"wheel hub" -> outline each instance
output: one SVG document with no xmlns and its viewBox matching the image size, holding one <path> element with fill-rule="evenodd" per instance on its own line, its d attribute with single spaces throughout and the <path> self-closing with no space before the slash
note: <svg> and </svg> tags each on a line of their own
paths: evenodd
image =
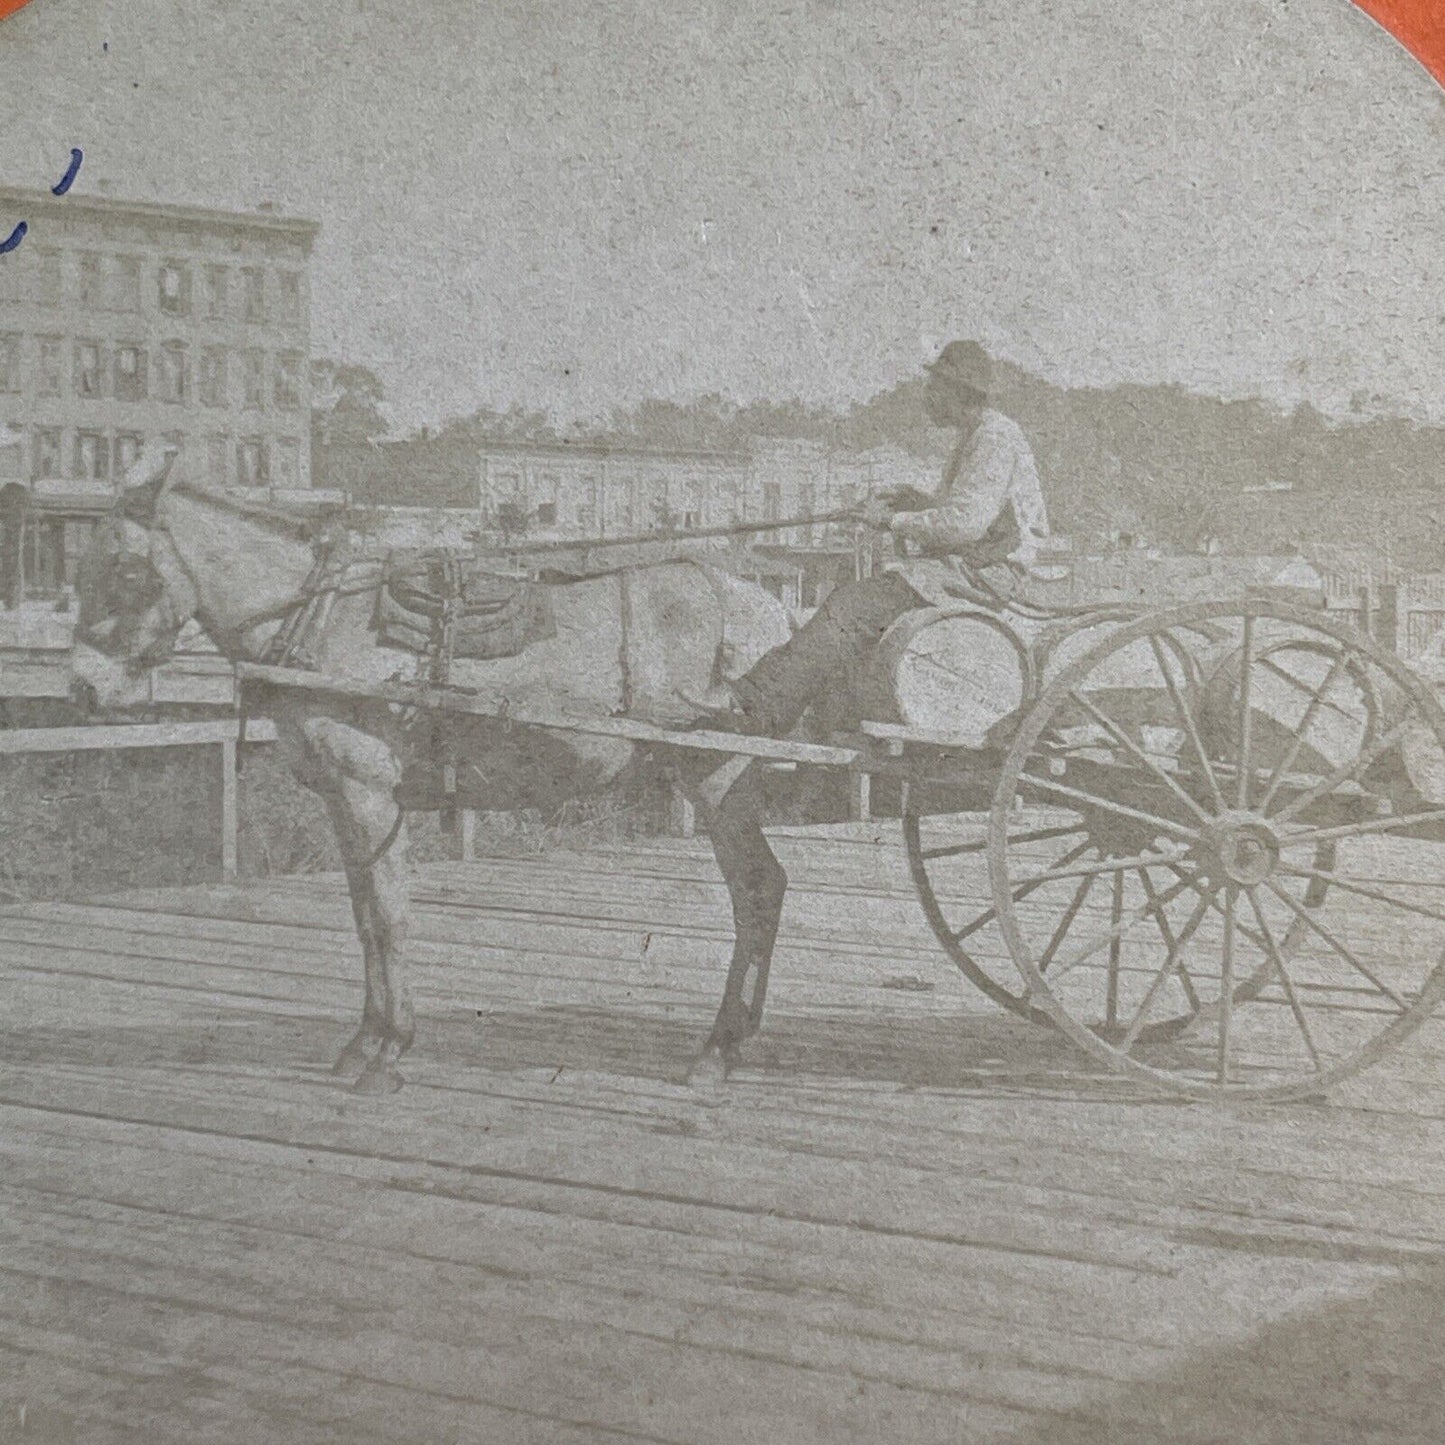
<svg viewBox="0 0 1445 1445">
<path fill-rule="evenodd" d="M 1198 854 L 1208 871 L 1230 882 L 1248 887 L 1262 883 L 1273 874 L 1279 862 L 1280 850 L 1278 835 L 1262 816 L 1249 812 L 1229 812 L 1213 821 L 1200 839 Z"/>
</svg>

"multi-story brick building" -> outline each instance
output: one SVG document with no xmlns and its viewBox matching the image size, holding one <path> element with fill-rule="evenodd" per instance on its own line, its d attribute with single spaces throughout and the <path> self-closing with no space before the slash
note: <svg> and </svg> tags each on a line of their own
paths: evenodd
<svg viewBox="0 0 1445 1445">
<path fill-rule="evenodd" d="M 223 486 L 267 486 L 285 490 L 309 488 L 309 261 L 317 224 L 260 211 L 245 213 L 0 188 L 0 213 L 28 222 L 29 232 L 16 250 L 0 256 L 0 422 L 20 431 L 24 478 L 108 482 L 119 477 L 148 438 L 162 436 L 180 445 L 182 473 Z"/>
</svg>

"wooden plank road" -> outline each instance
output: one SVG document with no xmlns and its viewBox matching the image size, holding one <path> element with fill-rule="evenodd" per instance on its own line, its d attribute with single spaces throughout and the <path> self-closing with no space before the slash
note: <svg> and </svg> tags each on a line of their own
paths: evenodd
<svg viewBox="0 0 1445 1445">
<path fill-rule="evenodd" d="M 383 1100 L 352 1096 L 325 1071 L 359 1007 L 359 959 L 341 881 L 329 876 L 28 906 L 0 913 L 4 1051 L 0 1056 L 0 1440 L 196 1442 L 965 1441 L 1438 1441 L 1445 1412 L 1445 1118 L 1440 1089 L 1445 1030 L 1433 1023 L 1402 1053 L 1321 1103 L 1213 1108 L 1154 1101 L 1088 1068 L 1061 1042 L 988 1009 L 945 964 L 923 925 L 891 824 L 780 838 L 793 883 L 764 1034 L 724 1093 L 697 1096 L 683 1080 L 716 1004 L 729 943 L 726 898 L 703 844 L 677 843 L 426 867 L 418 876 L 415 950 L 420 1032 L 403 1093 Z"/>
</svg>

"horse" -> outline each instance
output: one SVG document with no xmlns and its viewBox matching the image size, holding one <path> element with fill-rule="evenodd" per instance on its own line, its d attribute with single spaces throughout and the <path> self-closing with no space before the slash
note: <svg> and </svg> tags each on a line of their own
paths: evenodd
<svg viewBox="0 0 1445 1445">
<path fill-rule="evenodd" d="M 79 571 L 77 640 L 136 673 L 164 660 L 193 618 L 232 662 L 262 661 L 311 594 L 317 555 L 316 520 L 173 477 L 169 460 L 143 480 L 129 478 L 111 515 L 97 526 Z M 497 713 L 543 708 L 572 717 L 620 713 L 681 726 L 687 697 L 706 693 L 723 675 L 737 675 L 790 634 L 788 614 L 766 590 L 690 560 L 672 560 L 548 584 L 552 633 L 512 656 L 485 661 L 452 660 L 448 680 L 496 702 Z M 364 1094 L 386 1094 L 403 1086 L 398 1062 L 414 1042 L 415 1026 L 406 957 L 409 904 L 406 820 L 396 792 L 409 767 L 435 765 L 434 739 L 409 710 L 387 701 L 288 686 L 272 688 L 267 702 L 287 761 L 301 782 L 323 798 L 340 849 L 365 969 L 361 1022 L 335 1061 L 334 1072 Z M 698 809 L 730 896 L 734 923 L 733 948 L 717 1016 L 689 1071 L 693 1083 L 704 1087 L 725 1078 L 746 1039 L 760 1028 L 767 977 L 788 879 L 762 831 L 757 767 L 747 758 L 677 750 L 677 783 Z M 512 726 L 495 718 L 460 719 L 447 744 L 452 758 L 471 767 L 498 811 L 529 806 L 539 793 L 593 796 L 623 781 L 639 747 L 628 739 Z M 374 565 L 357 585 L 338 588 L 308 661 L 320 676 L 366 687 L 392 682 L 427 661 L 381 642 L 376 629 L 381 569 Z"/>
</svg>

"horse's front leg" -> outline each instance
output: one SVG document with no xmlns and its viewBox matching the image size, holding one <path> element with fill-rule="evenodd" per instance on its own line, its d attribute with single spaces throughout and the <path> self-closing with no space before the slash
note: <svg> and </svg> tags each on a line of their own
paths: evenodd
<svg viewBox="0 0 1445 1445">
<path fill-rule="evenodd" d="M 394 752 L 379 734 L 331 716 L 311 714 L 299 720 L 300 754 L 295 761 L 301 778 L 323 798 L 336 836 L 348 882 L 354 920 L 364 959 L 365 993 L 360 1027 L 336 1060 L 335 1073 L 356 1078 L 359 1091 L 375 1093 L 392 1092 L 402 1085 L 396 1062 L 413 1041 L 414 1021 L 405 957 L 409 902 L 406 831 L 393 796 L 400 769 Z"/>
<path fill-rule="evenodd" d="M 345 777 L 329 792 L 327 800 L 341 847 L 365 969 L 365 994 L 361 1027 L 336 1060 L 335 1072 L 356 1076 L 356 1090 L 366 1093 L 390 1093 L 403 1086 L 397 1063 L 414 1039 L 414 1018 L 405 953 L 409 903 L 404 822 L 386 845 L 399 819 L 391 790 L 353 777 Z"/>
</svg>

